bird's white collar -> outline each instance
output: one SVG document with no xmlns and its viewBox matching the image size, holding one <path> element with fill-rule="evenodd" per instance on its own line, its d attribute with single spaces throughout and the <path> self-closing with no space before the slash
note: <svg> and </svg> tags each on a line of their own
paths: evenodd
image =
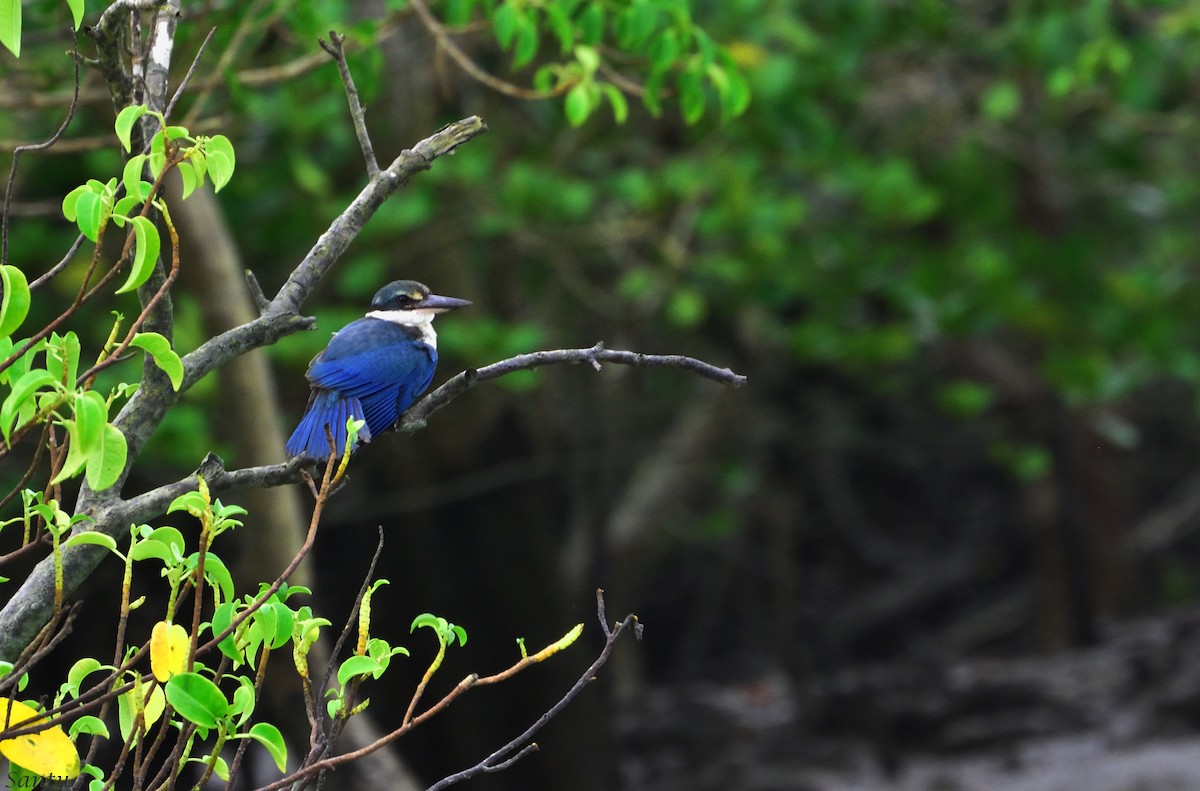
<svg viewBox="0 0 1200 791">
<path fill-rule="evenodd" d="M 432 321 L 439 311 L 430 309 L 415 309 L 411 310 L 377 310 L 366 313 L 366 317 L 390 322 L 396 324 L 414 327 L 419 331 L 421 340 L 435 349 L 437 348 L 437 336 L 432 326 Z"/>
</svg>

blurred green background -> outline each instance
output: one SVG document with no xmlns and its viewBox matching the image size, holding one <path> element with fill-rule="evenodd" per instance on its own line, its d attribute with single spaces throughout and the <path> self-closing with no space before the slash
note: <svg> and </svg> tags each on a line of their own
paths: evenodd
<svg viewBox="0 0 1200 791">
<path fill-rule="evenodd" d="M 305 364 L 385 281 L 411 277 L 475 305 L 438 321 L 441 362 L 436 380 L 528 350 L 592 346 L 692 355 L 750 377 L 737 391 L 672 371 L 555 367 L 480 386 L 435 415 L 424 432 L 380 438 L 356 458 L 350 485 L 332 502 L 316 552 L 317 596 L 336 613 L 350 605 L 382 524 L 386 539 L 375 613 L 394 612 L 397 643 L 414 614 L 431 610 L 469 628 L 472 643 L 449 658 L 446 679 L 505 666 L 520 635 L 536 646 L 593 617 L 593 589 L 607 589 L 610 613 L 638 612 L 647 628 L 643 644 L 624 646 L 607 675 L 540 740 L 543 752 L 475 788 L 760 788 L 732 774 L 701 775 L 712 744 L 676 733 L 683 764 L 656 761 L 653 696 L 724 688 L 753 712 L 848 667 L 1040 654 L 1098 644 L 1113 625 L 1197 601 L 1198 446 L 1200 182 L 1197 178 L 1200 5 L 1188 2 L 694 1 L 689 12 L 744 75 L 753 98 L 743 115 L 724 119 L 710 85 L 703 118 L 687 124 L 670 83 L 656 118 L 633 97 L 623 125 L 603 106 L 581 125 L 568 123 L 561 99 L 521 102 L 466 78 L 400 2 L 213 2 L 186 8 L 175 55 L 182 71 L 211 25 L 219 30 L 182 110 L 210 90 L 193 127 L 226 133 L 238 148 L 238 174 L 217 201 L 237 252 L 270 295 L 366 179 L 336 69 L 326 60 L 284 82 L 255 82 L 254 74 L 319 53 L 314 40 L 334 27 L 373 42 L 350 57 L 379 157 L 385 161 L 450 120 L 478 113 L 492 130 L 418 176 L 380 211 L 306 307 L 319 327 L 270 348 L 279 430 L 290 431 L 306 402 Z M 428 780 L 475 762 L 551 704 L 599 645 L 593 633 L 571 659 L 467 703 L 400 749 Z M 81 179 L 118 171 L 111 147 L 25 160 L 12 225 L 12 262 L 39 272 L 58 260 L 70 239 L 55 202 Z M 215 377 L 190 392 L 149 447 L 126 493 L 181 476 L 216 448 L 230 467 L 243 465 Z M 43 138 L 61 121 L 62 101 L 34 107 L 22 97 L 70 95 L 61 39 L 44 33 L 0 80 L 2 147 Z M 535 61 L 514 70 L 488 24 L 503 3 L 482 4 L 456 38 L 483 68 L 521 85 L 555 52 L 547 29 Z M 185 353 L 214 331 L 188 259 L 176 297 L 176 348 Z M 67 139 L 104 136 L 113 112 L 92 78 Z M 416 662 L 371 704 L 381 722 L 419 674 Z M 87 312 L 80 329 L 103 338 L 112 305 Z M 784 733 L 803 741 L 824 726 L 788 720 Z M 244 37 L 225 72 L 214 66 L 236 31 Z M 57 20 L 57 4 L 37 2 L 26 13 Z M 613 18 L 635 2 L 594 2 Z"/>
</svg>

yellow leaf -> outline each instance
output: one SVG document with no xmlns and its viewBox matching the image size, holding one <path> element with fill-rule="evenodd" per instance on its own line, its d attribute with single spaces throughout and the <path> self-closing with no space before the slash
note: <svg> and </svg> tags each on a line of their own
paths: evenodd
<svg viewBox="0 0 1200 791">
<path fill-rule="evenodd" d="M 155 685 L 145 706 L 144 717 L 145 726 L 148 730 L 162 715 L 165 709 L 165 696 L 162 687 Z"/>
<path fill-rule="evenodd" d="M 74 744 L 59 725 L 38 732 L 0 741 L 0 754 L 12 762 L 42 777 L 61 779 L 69 779 L 77 777 L 80 771 L 80 759 Z M 41 716 L 39 712 L 24 703 L 0 698 L 0 730 L 6 720 L 11 728 Z"/>
<path fill-rule="evenodd" d="M 154 677 L 160 682 L 165 682 L 174 674 L 183 672 L 186 668 L 189 646 L 189 637 L 186 631 L 181 625 L 160 621 L 153 628 L 150 644 L 151 666 Z"/>
<path fill-rule="evenodd" d="M 162 715 L 165 709 L 165 696 L 161 687 L 151 682 L 143 683 L 136 681 L 134 687 L 120 696 L 121 725 L 123 738 L 128 739 L 132 733 L 137 711 L 141 709 L 143 713 L 142 722 L 143 730 L 148 730 Z"/>
</svg>

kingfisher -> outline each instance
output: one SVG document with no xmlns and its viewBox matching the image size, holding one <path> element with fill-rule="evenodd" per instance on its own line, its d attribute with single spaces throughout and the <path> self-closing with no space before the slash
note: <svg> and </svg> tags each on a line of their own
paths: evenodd
<svg viewBox="0 0 1200 791">
<path fill-rule="evenodd" d="M 432 294 L 427 286 L 409 279 L 388 283 L 373 296 L 370 312 L 336 332 L 324 350 L 311 361 L 306 377 L 312 387 L 306 412 L 285 446 L 288 456 L 325 460 L 331 451 L 326 428 L 332 435 L 336 454 L 344 453 L 347 437 L 346 425 L 349 418 L 366 421 L 357 438 L 364 444 L 395 425 L 401 414 L 430 386 L 437 362 L 437 337 L 431 323 L 436 315 L 472 304 L 466 300 Z"/>
</svg>

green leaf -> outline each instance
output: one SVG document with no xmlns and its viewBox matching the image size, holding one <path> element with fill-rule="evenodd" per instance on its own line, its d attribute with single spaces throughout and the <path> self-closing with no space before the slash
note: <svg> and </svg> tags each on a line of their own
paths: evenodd
<svg viewBox="0 0 1200 791">
<path fill-rule="evenodd" d="M 594 74 L 599 67 L 601 61 L 600 56 L 596 48 L 592 46 L 580 45 L 575 47 L 574 52 L 576 59 L 583 68 L 586 74 L 590 75 Z"/>
<path fill-rule="evenodd" d="M 351 656 L 344 661 L 338 669 L 337 678 L 339 684 L 344 685 L 355 676 L 375 675 L 383 669 L 377 660 L 369 656 Z"/>
<path fill-rule="evenodd" d="M 69 331 L 64 336 L 52 335 L 52 341 L 47 347 L 47 356 L 58 364 L 59 380 L 65 387 L 73 388 L 77 377 L 81 346 L 77 334 L 73 331 Z"/>
<path fill-rule="evenodd" d="M 564 102 L 564 111 L 568 121 L 573 127 L 578 127 L 585 123 L 591 111 L 592 107 L 590 90 L 594 84 L 590 82 L 580 82 L 571 88 L 566 95 Z"/>
<path fill-rule="evenodd" d="M 166 699 L 182 717 L 203 728 L 215 728 L 227 715 L 229 706 L 228 702 L 218 687 L 209 679 L 197 673 L 178 673 L 171 677 L 165 684 Z"/>
<path fill-rule="evenodd" d="M 742 74 L 735 69 L 731 69 L 726 72 L 728 80 L 728 89 L 722 97 L 722 114 L 724 118 L 729 119 L 737 117 L 744 113 L 749 107 L 751 96 L 748 82 Z"/>
<path fill-rule="evenodd" d="M 230 770 L 227 762 L 219 755 L 214 757 L 212 754 L 196 759 L 191 760 L 206 766 L 211 762 L 213 769 L 213 774 L 223 781 L 228 781 L 230 776 Z"/>
<path fill-rule="evenodd" d="M 293 611 L 281 602 L 273 602 L 262 609 L 272 608 L 275 612 L 276 629 L 270 644 L 272 649 L 280 648 L 291 639 L 295 617 Z"/>
<path fill-rule="evenodd" d="M 151 356 L 157 366 L 168 376 L 175 392 L 181 387 L 184 373 L 184 367 L 178 354 L 172 349 L 169 341 L 159 333 L 151 332 L 144 332 L 136 334 L 129 345 L 142 349 Z"/>
<path fill-rule="evenodd" d="M 80 734 L 87 734 L 102 737 L 100 738 L 108 739 L 110 735 L 109 729 L 102 719 L 92 715 L 85 715 L 72 723 L 67 734 L 73 739 Z"/>
<path fill-rule="evenodd" d="M 159 133 L 153 136 L 150 142 L 150 152 L 148 158 L 148 164 L 151 176 L 156 180 L 161 174 L 166 164 L 165 143 L 163 135 Z"/>
<path fill-rule="evenodd" d="M 502 48 L 506 50 L 510 47 L 516 32 L 520 13 L 514 4 L 505 2 L 494 13 L 492 19 L 494 36 Z"/>
<path fill-rule="evenodd" d="M 85 0 L 67 0 L 68 6 L 71 11 L 73 20 L 73 29 L 78 30 L 82 22 L 85 9 Z"/>
<path fill-rule="evenodd" d="M 578 19 L 578 28 L 581 40 L 584 44 L 597 45 L 601 42 L 604 26 L 604 8 L 599 0 L 593 0 Z"/>
<path fill-rule="evenodd" d="M 77 225 L 86 238 L 93 242 L 97 240 L 104 212 L 103 199 L 99 193 L 91 189 L 86 189 L 79 194 L 74 206 L 75 220 Z"/>
<path fill-rule="evenodd" d="M 88 530 L 73 534 L 64 544 L 64 548 L 76 545 L 92 545 L 101 546 L 114 552 L 117 552 L 117 545 L 115 540 L 110 536 L 96 530 Z"/>
<path fill-rule="evenodd" d="M 157 229 L 152 221 L 142 216 L 134 216 L 131 220 L 135 237 L 135 247 L 134 258 L 127 281 L 114 293 L 125 293 L 136 289 L 145 283 L 150 277 L 157 262 L 160 246 L 160 237 Z"/>
<path fill-rule="evenodd" d="M 537 54 L 539 40 L 537 27 L 529 16 L 522 15 L 517 30 L 512 65 L 513 70 L 519 69 L 528 64 Z"/>
<path fill-rule="evenodd" d="M 101 441 L 104 427 L 108 420 L 108 408 L 104 398 L 101 394 L 93 390 L 90 390 L 76 397 L 73 405 L 75 421 L 77 425 L 77 433 L 81 440 L 84 450 L 89 450 Z"/>
<path fill-rule="evenodd" d="M 20 57 L 21 31 L 21 0 L 0 0 L 0 43 L 12 52 L 15 57 Z"/>
<path fill-rule="evenodd" d="M 234 149 L 228 138 L 223 135 L 215 135 L 207 140 L 204 148 L 208 176 L 212 181 L 215 192 L 219 192 L 230 180 L 236 167 L 236 159 Z"/>
<path fill-rule="evenodd" d="M 177 169 L 181 178 L 182 184 L 182 191 L 181 195 L 182 199 L 187 199 L 200 183 L 200 179 L 192 157 L 180 163 Z"/>
<path fill-rule="evenodd" d="M 563 55 L 570 51 L 575 41 L 574 28 L 566 10 L 556 3 L 543 4 L 542 10 L 545 16 L 546 24 L 558 40 L 560 51 Z"/>
<path fill-rule="evenodd" d="M 87 676 L 103 667 L 99 661 L 91 657 L 84 657 L 73 664 L 68 673 L 67 686 L 72 697 L 77 697 L 83 681 Z"/>
<path fill-rule="evenodd" d="M 231 601 L 235 594 L 235 589 L 231 574 L 224 562 L 215 553 L 209 553 L 206 558 L 205 569 L 205 577 L 209 584 L 221 592 L 224 601 Z"/>
<path fill-rule="evenodd" d="M 192 490 L 184 493 L 175 498 L 169 506 L 167 512 L 168 514 L 182 510 L 198 518 L 205 512 L 208 507 L 203 495 L 197 490 Z"/>
<path fill-rule="evenodd" d="M 123 108 L 116 118 L 114 126 L 116 134 L 126 152 L 131 152 L 131 137 L 133 126 L 147 111 L 147 107 L 143 105 L 131 105 Z"/>
<path fill-rule="evenodd" d="M 101 439 L 107 420 L 107 406 L 102 396 L 93 390 L 76 397 L 73 404 L 75 420 L 62 421 L 69 434 L 69 443 L 67 457 L 62 467 L 51 483 L 57 483 L 70 478 L 79 473 L 87 463 L 90 452 Z"/>
<path fill-rule="evenodd" d="M 87 186 L 82 185 L 75 188 L 64 197 L 62 204 L 62 211 L 65 218 L 71 222 L 75 222 L 77 218 L 77 203 L 80 196 L 84 193 L 89 191 Z"/>
<path fill-rule="evenodd" d="M 214 637 L 225 631 L 232 622 L 235 615 L 236 604 L 232 602 L 226 602 L 215 608 L 212 620 L 212 631 Z M 234 634 L 232 633 L 218 644 L 218 648 L 228 657 L 238 663 L 242 662 L 243 658 L 237 648 Z"/>
<path fill-rule="evenodd" d="M 248 736 L 256 740 L 266 748 L 275 762 L 279 771 L 285 771 L 287 762 L 287 751 L 286 744 L 280 731 L 276 726 L 265 722 L 259 722 L 251 727 Z"/>
<path fill-rule="evenodd" d="M 13 386 L 11 392 L 0 407 L 0 429 L 3 433 L 6 443 L 11 442 L 11 434 L 21 409 L 34 395 L 40 388 L 56 386 L 58 379 L 46 369 L 34 369 L 23 375 Z"/>
<path fill-rule="evenodd" d="M 628 103 L 623 93 L 614 85 L 606 83 L 600 86 L 601 89 L 608 98 L 613 111 L 614 119 L 618 124 L 622 124 L 628 119 Z"/>
<path fill-rule="evenodd" d="M 448 0 L 443 5 L 443 17 L 447 25 L 456 26 L 461 26 L 467 24 L 471 19 L 471 13 L 475 4 L 475 0 Z"/>
<path fill-rule="evenodd" d="M 122 180 L 126 190 L 126 198 L 137 198 L 139 203 L 149 197 L 152 186 L 141 178 L 148 157 L 143 154 L 138 154 L 129 159 L 123 169 Z"/>
<path fill-rule="evenodd" d="M 0 266 L 0 285 L 3 289 L 3 294 L 0 300 L 0 337 L 10 336 L 23 322 L 28 314 L 31 302 L 31 296 L 26 276 L 20 269 L 11 265 Z"/>
<path fill-rule="evenodd" d="M 127 456 L 127 445 L 124 435 L 113 425 L 105 423 L 100 443 L 88 453 L 86 472 L 87 481 L 93 491 L 101 491 L 113 485 L 119 478 L 124 469 Z"/>
<path fill-rule="evenodd" d="M 681 112 L 686 123 L 690 125 L 699 121 L 703 116 L 705 108 L 705 98 L 699 74 L 692 69 L 681 73 L 678 78 L 678 85 L 680 93 Z"/>
</svg>

